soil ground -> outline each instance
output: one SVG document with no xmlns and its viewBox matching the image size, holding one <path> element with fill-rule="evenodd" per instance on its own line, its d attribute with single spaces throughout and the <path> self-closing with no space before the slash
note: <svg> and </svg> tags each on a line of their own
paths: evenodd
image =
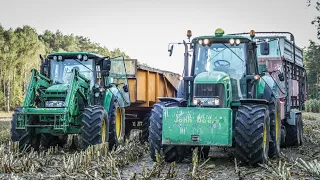
<svg viewBox="0 0 320 180">
<path fill-rule="evenodd" d="M 26 153 L 17 151 L 14 144 L 8 144 L 10 135 L 10 117 L 0 117 L 0 141 L 2 144 L 0 147 L 0 179 L 18 179 L 22 178 L 31 179 L 132 179 L 229 179 L 320 179 L 320 163 L 316 162 L 312 165 L 306 165 L 310 168 L 305 168 L 304 163 L 299 158 L 306 162 L 320 161 L 320 114 L 308 113 L 304 113 L 304 142 L 303 146 L 294 148 L 282 148 L 282 157 L 275 159 L 271 159 L 268 165 L 257 167 L 239 166 L 235 161 L 233 155 L 233 148 L 216 148 L 212 147 L 209 155 L 209 159 L 200 161 L 196 166 L 193 165 L 191 156 L 180 163 L 176 163 L 153 162 L 150 157 L 147 148 L 147 144 L 142 145 L 137 141 L 132 141 L 127 143 L 120 148 L 107 154 L 103 148 L 86 152 L 53 148 L 44 150 L 39 153 Z M 92 156 L 88 155 L 92 152 Z M 318 165 L 318 169 L 314 168 Z"/>
</svg>

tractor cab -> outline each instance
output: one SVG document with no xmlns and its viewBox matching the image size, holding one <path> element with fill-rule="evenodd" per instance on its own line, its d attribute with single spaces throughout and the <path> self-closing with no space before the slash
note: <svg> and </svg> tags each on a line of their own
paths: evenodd
<svg viewBox="0 0 320 180">
<path fill-rule="evenodd" d="M 194 82 L 194 93 L 192 97 L 194 97 L 193 101 L 195 105 L 204 104 L 206 103 L 201 100 L 205 97 L 214 96 L 217 98 L 225 98 L 220 100 L 215 99 L 215 102 L 220 102 L 224 104 L 223 106 L 213 103 L 212 104 L 222 107 L 230 107 L 230 103 L 233 101 L 238 101 L 243 98 L 247 98 L 246 75 L 249 74 L 256 74 L 257 70 L 255 67 L 256 60 L 255 56 L 255 51 L 248 46 L 253 46 L 253 44 L 249 44 L 250 40 L 249 38 L 238 36 L 225 36 L 223 30 L 218 29 L 213 36 L 203 36 L 194 38 L 191 45 L 194 50 L 192 67 L 191 72 L 191 76 L 195 77 Z M 212 89 L 216 89 L 215 93 Z M 231 91 L 225 93 L 223 91 Z"/>
<path fill-rule="evenodd" d="M 86 83 L 80 83 L 81 91 L 85 92 L 86 88 L 88 94 L 91 98 L 85 97 L 87 98 L 80 97 L 79 99 L 82 103 L 86 99 L 91 99 L 90 104 L 102 104 L 101 99 L 104 89 L 114 85 L 119 89 L 113 90 L 120 100 L 121 98 L 122 107 L 128 106 L 129 101 L 127 89 L 128 85 L 123 57 L 120 57 L 112 59 L 97 54 L 82 52 L 61 52 L 57 53 L 49 54 L 47 58 L 44 62 L 41 69 L 45 75 L 51 80 L 51 86 L 46 89 L 45 93 L 49 96 L 58 92 L 67 92 L 71 85 L 75 74 L 79 77 L 78 79 L 82 80 Z M 46 107 L 55 107 L 54 104 L 60 105 L 64 105 L 65 102 L 52 103 L 51 101 L 47 101 Z M 65 100 L 65 96 L 61 96 L 60 100 Z M 56 98 L 48 98 L 54 100 Z M 86 85 L 88 82 L 88 88 Z"/>
</svg>

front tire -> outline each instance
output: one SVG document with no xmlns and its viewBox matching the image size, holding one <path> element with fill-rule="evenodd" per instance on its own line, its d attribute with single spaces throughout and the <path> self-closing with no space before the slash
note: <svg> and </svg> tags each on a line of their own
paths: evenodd
<svg viewBox="0 0 320 180">
<path fill-rule="evenodd" d="M 31 149 L 32 148 L 36 151 L 38 151 L 40 146 L 40 138 L 41 138 L 40 134 L 34 134 L 29 131 L 23 131 L 19 140 L 19 147 L 20 151 L 25 150 L 27 152 L 29 152 Z"/>
<path fill-rule="evenodd" d="M 90 106 L 84 109 L 82 123 L 83 125 L 81 129 L 81 141 L 80 141 L 82 149 L 86 149 L 90 146 L 107 142 L 108 138 L 108 130 L 107 115 L 104 108 L 101 106 Z"/>
<path fill-rule="evenodd" d="M 269 152 L 269 157 L 280 157 L 281 149 L 280 150 L 281 140 L 281 126 L 280 107 L 280 103 L 279 99 L 275 99 L 274 96 L 270 105 L 269 105 L 270 121 L 271 125 L 270 126 L 270 133 L 272 142 L 270 143 Z"/>
<path fill-rule="evenodd" d="M 263 164 L 267 162 L 268 158 L 269 145 L 270 131 L 270 123 L 269 112 L 268 107 L 264 105 L 254 104 L 248 104 L 246 105 L 241 105 L 238 110 L 235 125 L 235 154 L 237 159 L 243 163 L 247 163 L 251 165 L 255 165 L 259 163 Z"/>
<path fill-rule="evenodd" d="M 162 128 L 163 108 L 166 107 L 179 107 L 180 103 L 176 102 L 172 102 L 171 101 L 167 102 L 160 102 L 155 104 L 153 109 L 152 109 L 150 118 L 149 137 L 149 143 L 150 155 L 153 161 L 156 161 L 156 153 L 160 153 L 163 152 L 165 159 L 166 162 L 181 161 L 184 157 L 184 150 L 180 149 L 178 146 L 168 145 L 162 145 Z"/>
<path fill-rule="evenodd" d="M 22 134 L 23 134 L 21 130 L 17 130 L 16 128 L 18 116 L 18 113 L 22 111 L 22 107 L 17 107 L 14 111 L 14 113 L 11 121 L 10 136 L 12 142 L 16 142 L 19 141 L 20 138 Z"/>
</svg>

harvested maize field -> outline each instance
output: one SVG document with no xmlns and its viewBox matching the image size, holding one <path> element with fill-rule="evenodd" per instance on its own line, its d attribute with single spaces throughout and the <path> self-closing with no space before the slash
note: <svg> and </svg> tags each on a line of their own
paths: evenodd
<svg viewBox="0 0 320 180">
<path fill-rule="evenodd" d="M 90 147 L 86 151 L 61 149 L 57 147 L 53 147 L 49 149 L 41 149 L 40 152 L 34 152 L 28 153 L 18 150 L 17 144 L 9 142 L 10 134 L 10 118 L 1 118 L 0 121 L 0 165 L 0 179 L 320 179 L 320 114 L 304 113 L 304 145 L 298 148 L 286 148 L 282 149 L 282 156 L 278 159 L 271 159 L 268 165 L 257 167 L 240 166 L 234 158 L 232 148 L 212 148 L 208 159 L 198 159 L 196 151 L 193 156 L 185 160 L 181 163 L 165 163 L 162 156 L 158 154 L 157 162 L 153 162 L 149 156 L 147 144 L 141 144 L 139 140 L 139 132 L 132 133 L 130 139 L 125 142 L 115 150 L 109 151 L 106 144 Z"/>
</svg>

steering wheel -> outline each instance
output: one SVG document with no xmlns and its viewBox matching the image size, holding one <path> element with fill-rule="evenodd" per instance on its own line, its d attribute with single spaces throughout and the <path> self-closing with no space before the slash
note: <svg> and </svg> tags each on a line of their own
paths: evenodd
<svg viewBox="0 0 320 180">
<path fill-rule="evenodd" d="M 220 66 L 221 67 L 230 67 L 230 62 L 225 60 L 217 60 L 214 62 L 214 66 L 216 67 Z"/>
</svg>

